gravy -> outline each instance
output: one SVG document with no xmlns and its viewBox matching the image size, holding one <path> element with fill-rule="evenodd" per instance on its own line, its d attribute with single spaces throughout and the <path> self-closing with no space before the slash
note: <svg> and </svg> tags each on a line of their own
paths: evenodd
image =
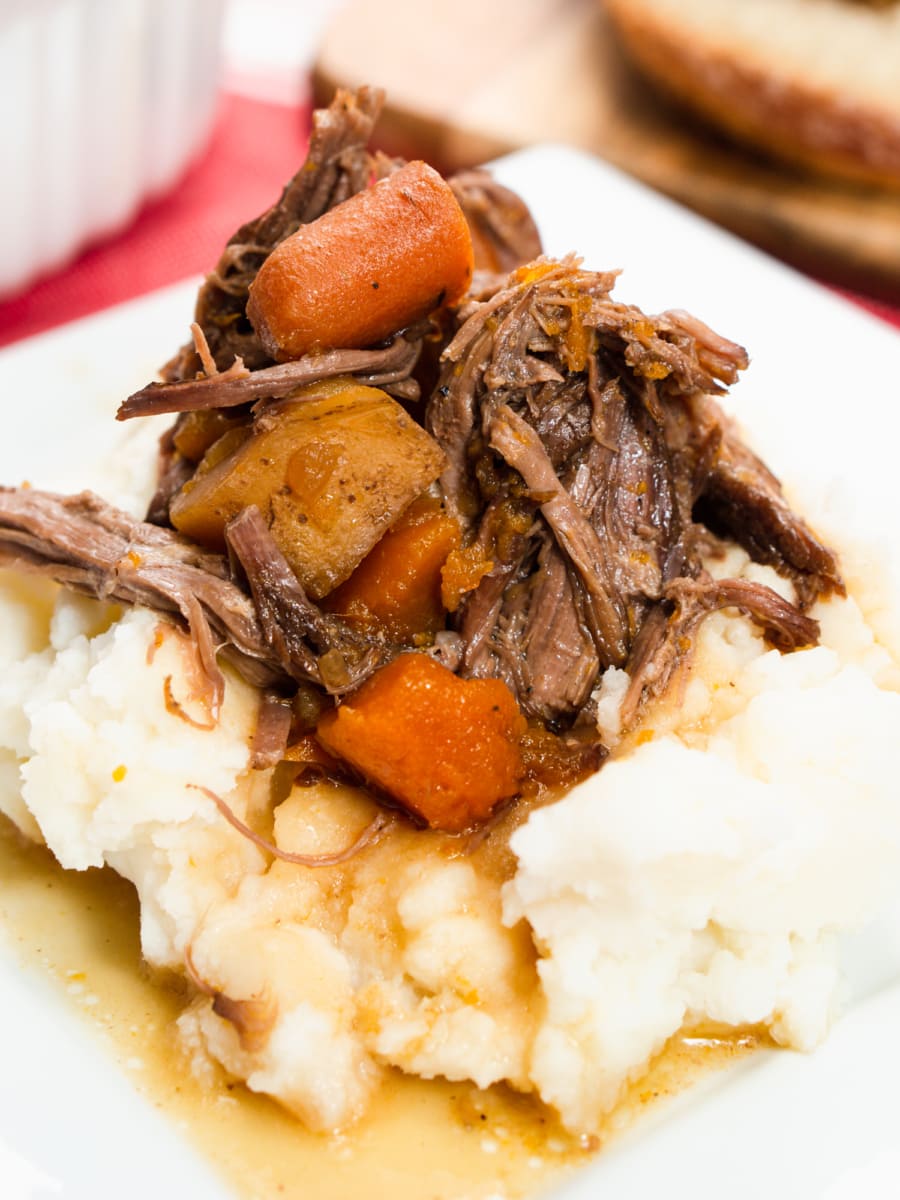
<svg viewBox="0 0 900 1200">
<path fill-rule="evenodd" d="M 397 1072 L 389 1076 L 366 1118 L 345 1135 L 330 1137 L 310 1133 L 275 1103 L 225 1079 L 197 1080 L 179 1048 L 174 1024 L 186 997 L 181 981 L 151 978 L 140 957 L 137 902 L 133 887 L 111 871 L 64 872 L 45 849 L 26 843 L 5 818 L 0 817 L 0 916 L 26 966 L 49 971 L 89 1020 L 102 1029 L 110 1050 L 146 1100 L 165 1112 L 220 1172 L 237 1197 L 282 1197 L 286 1200 L 353 1200 L 366 1195 L 389 1195 L 395 1200 L 485 1198 L 500 1191 L 509 1198 L 529 1195 L 583 1165 L 606 1140 L 630 1124 L 649 1105 L 684 1088 L 702 1073 L 727 1066 L 765 1040 L 756 1030 L 740 1035 L 674 1038 L 643 1079 L 634 1084 L 599 1136 L 579 1141 L 562 1131 L 550 1111 L 533 1099 L 499 1086 L 482 1092 L 473 1085 L 414 1079 Z"/>
</svg>

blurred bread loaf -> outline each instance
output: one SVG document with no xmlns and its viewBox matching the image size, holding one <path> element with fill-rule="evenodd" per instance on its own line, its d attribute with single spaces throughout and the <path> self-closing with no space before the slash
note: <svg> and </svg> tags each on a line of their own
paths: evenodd
<svg viewBox="0 0 900 1200">
<path fill-rule="evenodd" d="M 604 0 L 608 12 L 634 62 L 657 84 L 686 106 L 744 142 L 788 161 L 833 177 L 900 188 L 900 0 L 868 4 L 855 0 Z"/>
</svg>

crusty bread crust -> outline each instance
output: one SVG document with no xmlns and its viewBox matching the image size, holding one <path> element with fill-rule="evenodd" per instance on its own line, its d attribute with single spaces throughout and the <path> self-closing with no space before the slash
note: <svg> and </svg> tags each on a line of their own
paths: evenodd
<svg viewBox="0 0 900 1200">
<path fill-rule="evenodd" d="M 671 6 L 657 6 L 653 0 L 605 0 L 606 7 L 631 57 L 652 80 L 690 109 L 746 143 L 816 172 L 857 182 L 900 188 L 900 73 L 897 79 L 895 96 L 880 107 L 851 87 L 840 93 L 817 79 L 787 73 L 774 48 L 771 59 L 763 65 L 755 55 L 740 59 L 737 41 L 698 37 L 696 27 L 673 20 Z M 891 14 L 886 14 L 886 34 L 896 41 L 898 26 Z"/>
</svg>

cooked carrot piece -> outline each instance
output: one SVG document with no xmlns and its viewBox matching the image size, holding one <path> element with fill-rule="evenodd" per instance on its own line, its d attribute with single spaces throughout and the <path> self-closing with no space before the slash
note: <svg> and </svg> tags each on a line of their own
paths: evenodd
<svg viewBox="0 0 900 1200">
<path fill-rule="evenodd" d="M 458 609 L 463 597 L 466 593 L 475 589 L 481 581 L 493 568 L 493 561 L 486 559 L 483 551 L 476 543 L 467 547 L 454 549 L 447 558 L 442 569 L 442 602 L 448 612 L 454 612 Z"/>
<path fill-rule="evenodd" d="M 409 163 L 383 180 L 342 202 L 280 243 L 264 262 L 250 288 L 247 313 L 268 352 L 279 360 L 297 358 L 309 352 L 335 347 L 366 347 L 415 322 L 442 305 L 457 302 L 466 291 L 472 278 L 473 254 L 469 226 L 449 185 L 430 167 L 420 161 Z"/>
<path fill-rule="evenodd" d="M 424 654 L 404 653 L 370 677 L 352 697 L 320 719 L 316 735 L 327 750 L 354 766 L 363 776 L 431 827 L 455 833 L 484 822 L 498 802 L 517 793 L 524 772 L 518 741 L 526 724 L 508 687 L 498 680 L 463 680 Z"/>
<path fill-rule="evenodd" d="M 437 503 L 415 502 L 380 540 L 348 579 L 325 599 L 324 607 L 359 625 L 381 627 L 396 641 L 411 642 L 418 635 L 432 635 L 444 627 L 446 614 L 442 599 L 442 568 L 448 556 L 460 543 L 459 523 L 443 511 Z"/>
</svg>

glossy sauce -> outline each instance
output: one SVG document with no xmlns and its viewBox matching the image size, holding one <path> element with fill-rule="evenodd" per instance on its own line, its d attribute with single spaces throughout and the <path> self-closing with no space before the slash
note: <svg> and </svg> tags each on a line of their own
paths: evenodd
<svg viewBox="0 0 900 1200">
<path fill-rule="evenodd" d="M 474 1200 L 501 1192 L 507 1197 L 528 1196 L 587 1162 L 606 1140 L 632 1123 L 648 1105 L 679 1091 L 703 1073 L 723 1067 L 748 1053 L 765 1038 L 752 1031 L 741 1037 L 680 1037 L 673 1040 L 645 1077 L 636 1083 L 598 1136 L 581 1142 L 564 1133 L 543 1105 L 499 1086 L 483 1092 L 472 1085 L 412 1079 L 396 1071 L 377 1095 L 370 1115 L 345 1136 L 313 1135 L 271 1101 L 221 1079 L 199 1082 L 179 1050 L 174 1023 L 186 1000 L 181 981 L 150 979 L 139 953 L 137 904 L 133 887 L 110 871 L 63 872 L 45 849 L 29 845 L 0 816 L 0 919 L 27 966 L 50 971 L 92 1023 L 100 1027 L 109 1049 L 141 1093 L 185 1131 L 188 1138 L 219 1169 L 236 1196 L 315 1200 L 354 1200 L 367 1195 L 389 1195 L 392 1200 L 449 1200 L 463 1195 Z"/>
</svg>

